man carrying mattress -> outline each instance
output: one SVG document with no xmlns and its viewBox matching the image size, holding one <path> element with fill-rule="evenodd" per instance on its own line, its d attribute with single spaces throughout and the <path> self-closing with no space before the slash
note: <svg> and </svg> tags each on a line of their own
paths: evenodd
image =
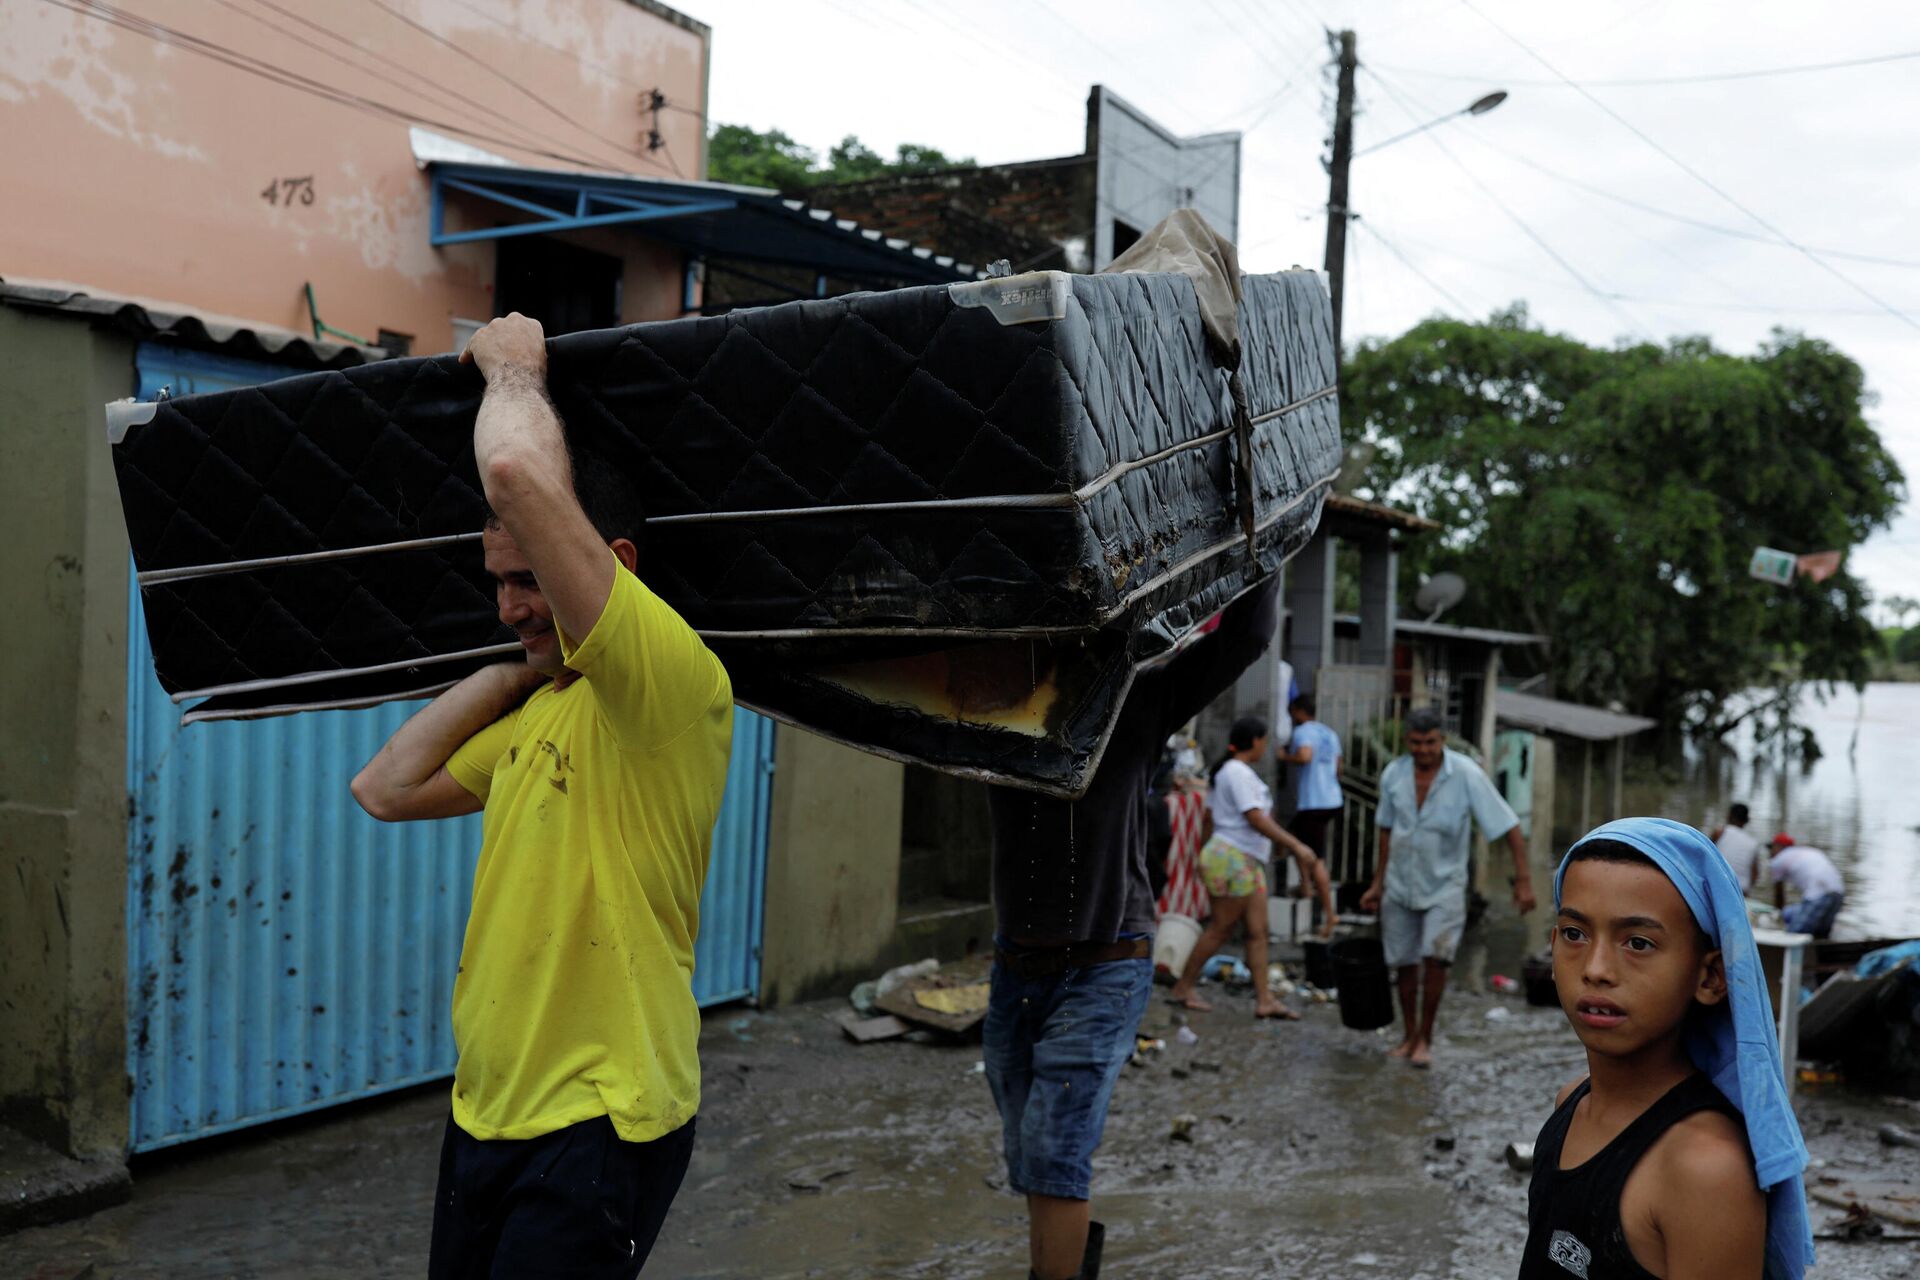
<svg viewBox="0 0 1920 1280">
<path fill-rule="evenodd" d="M 699 1099 L 698 1012 L 690 984 L 700 899 L 730 751 L 732 700 L 728 673 L 688 625 L 634 575 L 644 517 L 633 487 L 612 468 L 570 457 L 562 425 L 547 395 L 545 345 L 540 325 L 516 313 L 476 333 L 466 352 L 488 383 L 474 426 L 475 457 L 491 513 L 482 542 L 502 621 L 517 631 L 526 656 L 471 675 L 407 721 L 351 784 L 356 799 L 375 817 L 394 822 L 484 811 L 483 837 L 451 1013 L 458 1060 L 439 1168 L 429 1274 L 438 1277 L 633 1277 L 644 1263 L 689 1163 Z"/>
<path fill-rule="evenodd" d="M 1218 627 L 1164 664 L 1139 672 L 1084 797 L 1073 803 L 1001 786 L 990 789 L 996 945 L 989 1009 L 983 1032 L 987 1078 L 1002 1120 L 1009 1185 L 1028 1199 L 1032 1275 L 1042 1280 L 1092 1280 L 1098 1272 L 1103 1230 L 1089 1215 L 1091 1159 L 1100 1142 L 1113 1085 L 1131 1053 L 1152 984 L 1151 945 L 1157 915 L 1147 867 L 1149 785 L 1165 738 L 1216 697 L 1263 652 L 1276 630 L 1279 583 L 1277 573 L 1225 609 Z"/>
</svg>

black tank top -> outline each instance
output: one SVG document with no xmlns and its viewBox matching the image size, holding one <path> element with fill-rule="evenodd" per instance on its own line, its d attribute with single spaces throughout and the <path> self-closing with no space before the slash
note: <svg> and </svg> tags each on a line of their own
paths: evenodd
<svg viewBox="0 0 1920 1280">
<path fill-rule="evenodd" d="M 1560 1156 L 1577 1104 L 1589 1093 L 1589 1081 L 1582 1081 L 1546 1122 L 1536 1139 L 1529 1195 L 1529 1231 L 1519 1274 L 1521 1280 L 1657 1280 L 1632 1255 L 1620 1220 L 1620 1198 L 1626 1182 L 1640 1159 L 1671 1126 L 1700 1110 L 1718 1110 L 1738 1119 L 1738 1113 L 1704 1074 L 1697 1073 L 1670 1089 L 1595 1155 L 1574 1169 L 1560 1170 Z"/>
</svg>

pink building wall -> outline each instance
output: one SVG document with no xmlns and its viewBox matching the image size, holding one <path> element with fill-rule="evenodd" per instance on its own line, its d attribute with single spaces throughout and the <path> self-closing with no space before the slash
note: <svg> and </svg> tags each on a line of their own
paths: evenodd
<svg viewBox="0 0 1920 1280">
<path fill-rule="evenodd" d="M 310 332 L 301 286 L 311 280 L 326 323 L 371 339 L 382 328 L 411 335 L 418 354 L 452 349 L 452 319 L 492 316 L 493 242 L 435 248 L 429 242 L 429 185 L 409 146 L 412 123 L 528 166 L 701 178 L 709 37 L 706 27 L 648 0 L 271 0 L 111 0 L 130 23 L 171 28 L 159 38 L 63 7 L 22 1 L 0 4 L 0 278 L 57 282 L 244 323 Z M 622 319 L 633 321 L 679 314 L 679 255 L 633 234 L 603 233 L 578 241 L 627 260 Z M 641 99 L 657 86 L 673 106 L 657 115 L 666 146 L 649 153 L 643 139 L 656 120 Z"/>
</svg>

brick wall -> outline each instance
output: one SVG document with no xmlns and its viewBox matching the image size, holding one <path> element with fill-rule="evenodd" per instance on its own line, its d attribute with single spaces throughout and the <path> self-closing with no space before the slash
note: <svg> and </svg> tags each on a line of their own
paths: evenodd
<svg viewBox="0 0 1920 1280">
<path fill-rule="evenodd" d="M 804 196 L 810 204 L 960 260 L 982 267 L 997 258 L 1009 258 L 1016 270 L 1053 269 L 1088 270 L 1095 213 L 1094 159 L 1081 156 L 1019 164 L 960 169 L 811 188 Z"/>
</svg>

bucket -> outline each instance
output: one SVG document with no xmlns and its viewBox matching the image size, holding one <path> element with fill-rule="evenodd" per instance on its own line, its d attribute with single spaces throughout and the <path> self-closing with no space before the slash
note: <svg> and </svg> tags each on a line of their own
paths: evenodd
<svg viewBox="0 0 1920 1280">
<path fill-rule="evenodd" d="M 1332 944 L 1332 957 L 1338 989 L 1338 999 L 1343 1025 L 1356 1030 L 1371 1030 L 1390 1025 L 1394 1018 L 1392 989 L 1381 943 L 1376 938 L 1345 939 Z"/>
<path fill-rule="evenodd" d="M 1325 990 L 1330 990 L 1339 985 L 1333 960 L 1333 942 L 1316 938 L 1302 940 L 1307 983 L 1311 986 Z"/>
<path fill-rule="evenodd" d="M 1153 951 L 1153 960 L 1156 973 L 1165 972 L 1175 981 L 1179 978 L 1202 932 L 1200 924 L 1189 917 L 1175 913 L 1168 913 L 1159 919 Z"/>
</svg>

